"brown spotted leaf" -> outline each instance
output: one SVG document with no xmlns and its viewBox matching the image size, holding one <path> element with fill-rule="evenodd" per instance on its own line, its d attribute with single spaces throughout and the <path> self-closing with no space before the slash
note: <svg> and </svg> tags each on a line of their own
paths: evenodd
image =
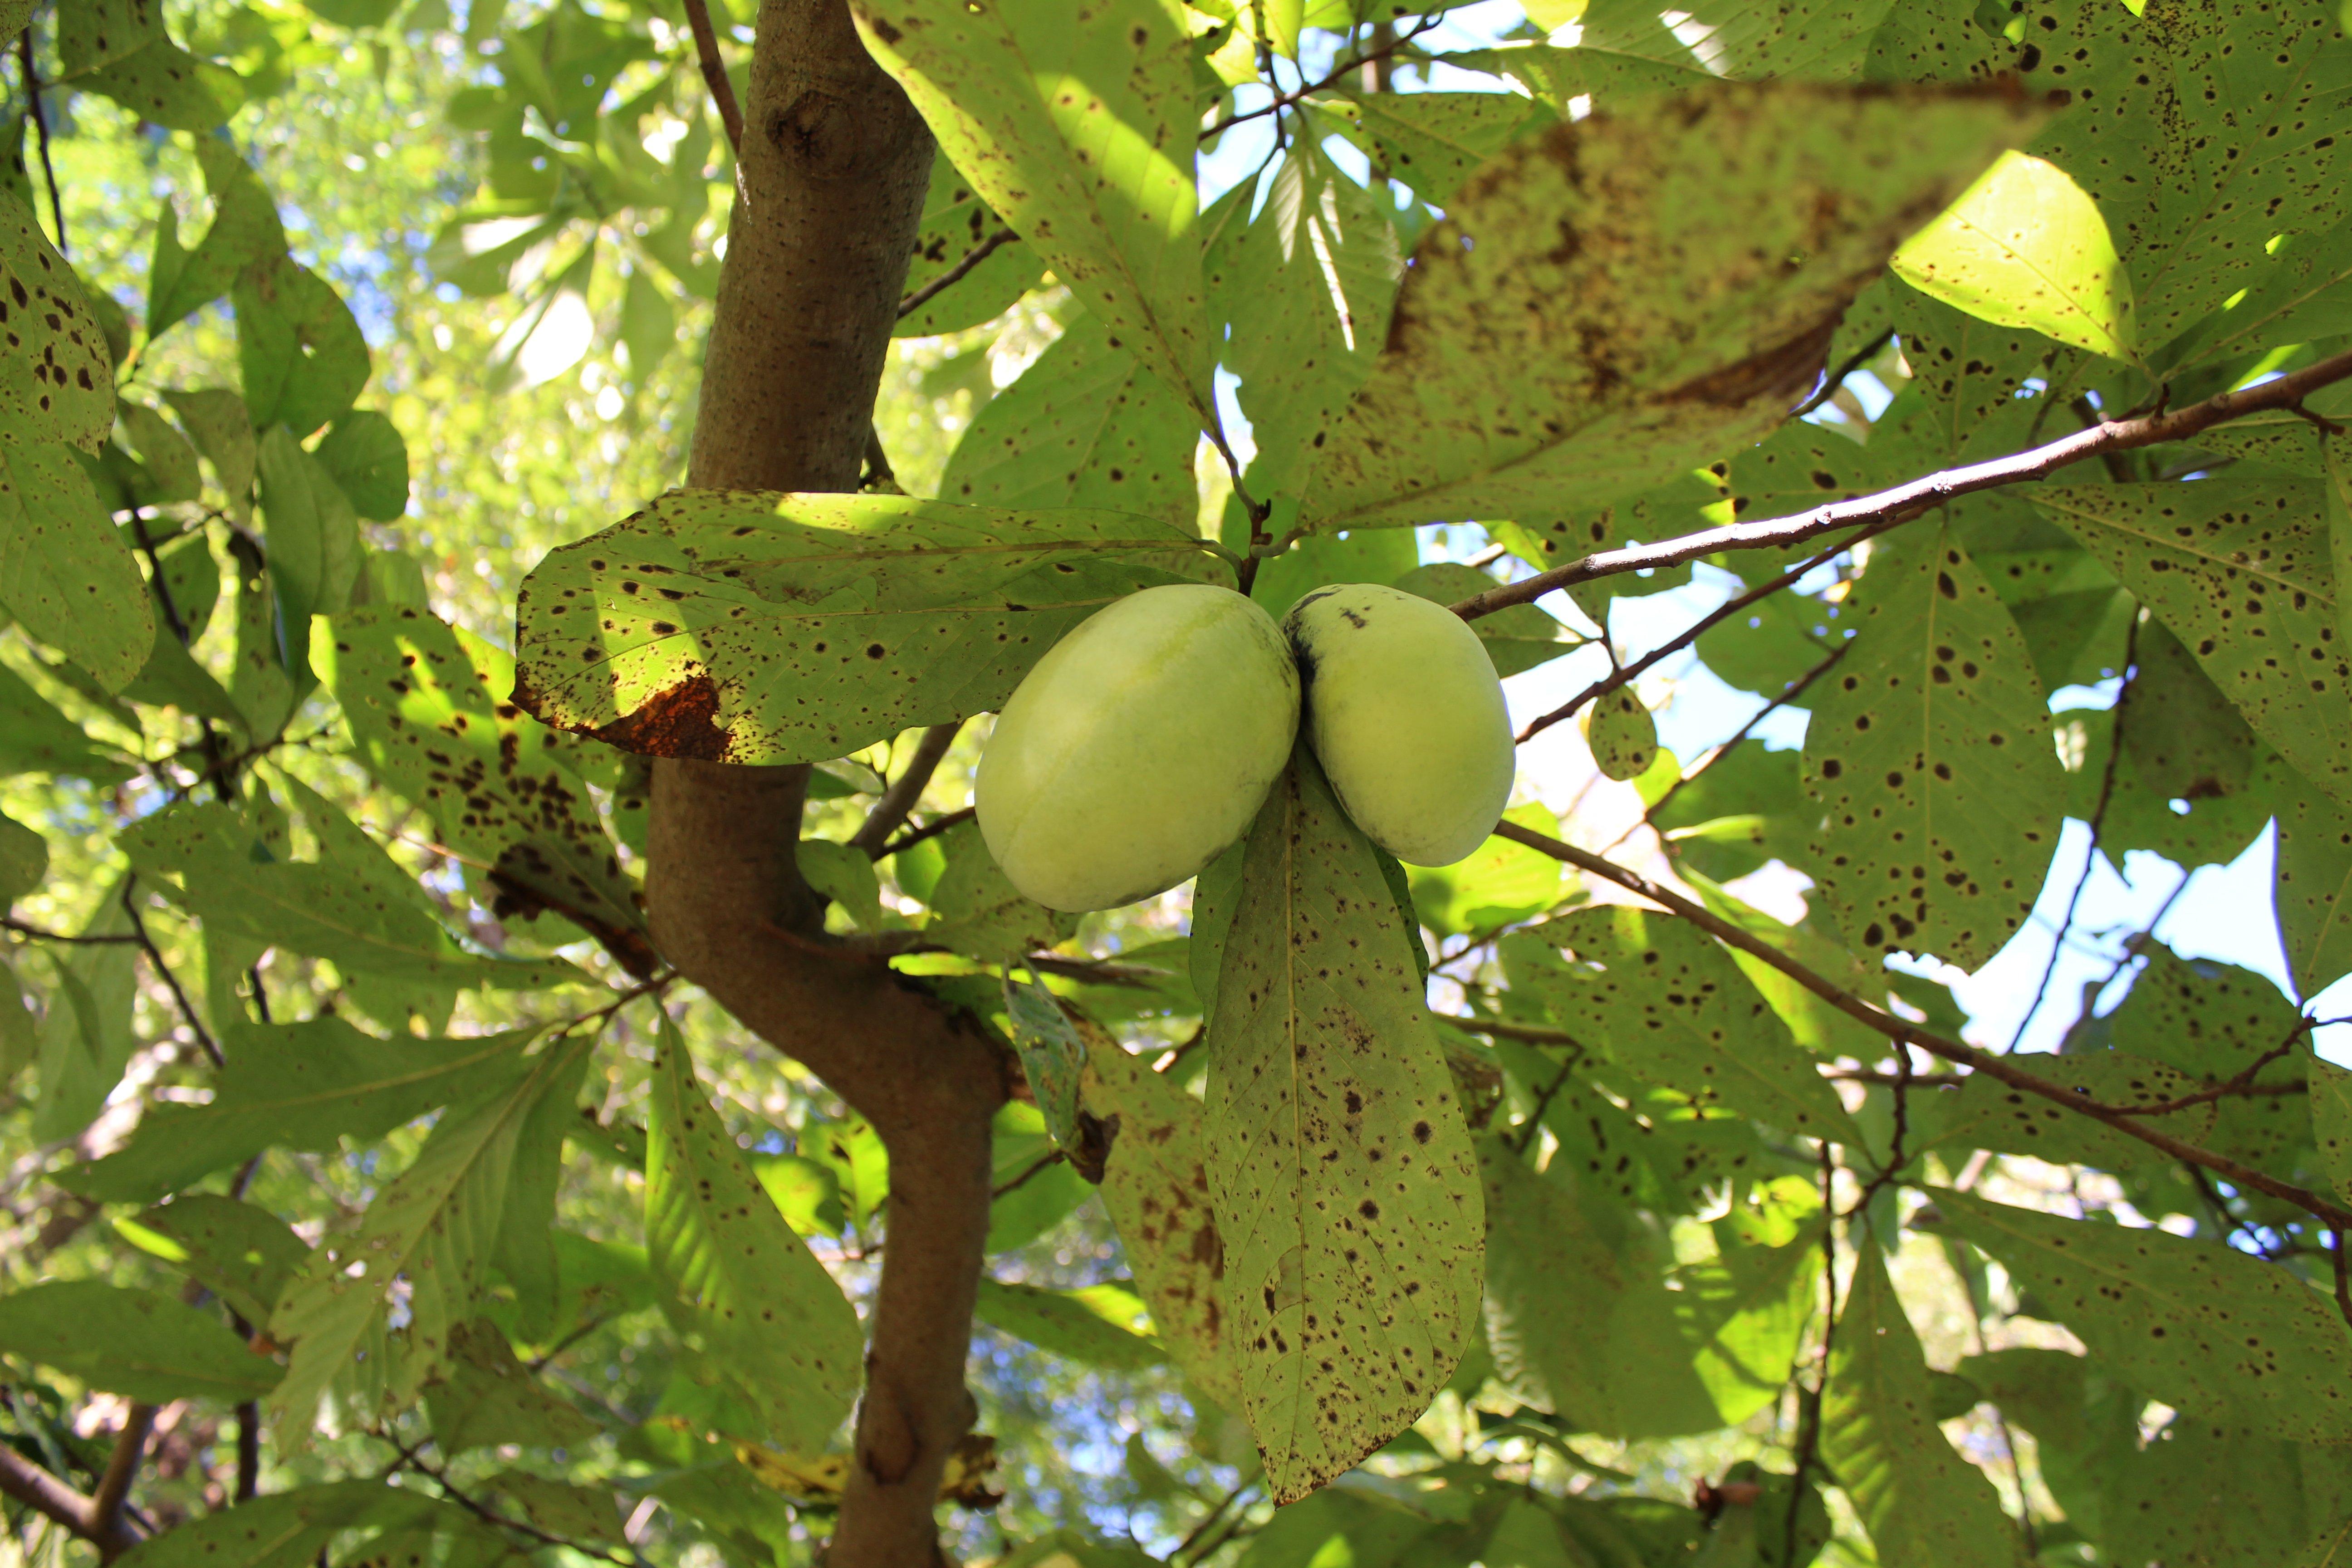
<svg viewBox="0 0 2352 1568">
<path fill-rule="evenodd" d="M 582 778 L 581 742 L 532 722 L 502 695 L 513 687 L 513 668 L 503 652 L 418 607 L 401 606 L 355 611 L 337 617 L 313 648 L 373 777 L 433 816 L 443 841 L 467 859 L 494 891 L 490 900 L 501 919 L 558 912 L 596 938 L 634 974 L 649 975 L 656 963 L 634 885 L 623 870 Z"/>
<path fill-rule="evenodd" d="M 1202 1142 L 1202 1110 L 1199 1103 L 1096 1027 L 1081 1025 L 1088 1047 L 1080 1100 L 1087 1112 L 1106 1126 L 1117 1120 L 1100 1191 L 1160 1340 L 1191 1382 L 1228 1408 L 1241 1408 L 1244 1392 L 1226 1339 L 1220 1289 L 1225 1255 L 1213 1208 Z"/>
<path fill-rule="evenodd" d="M 2035 505 L 2080 541 L 2173 632 L 2253 729 L 2314 785 L 2337 801 L 2352 805 L 2352 666 L 2338 632 L 2324 482 L 2281 479 L 2231 480 L 2225 478 L 2189 484 L 2125 484 L 2036 489 L 2030 493 Z"/>
<path fill-rule="evenodd" d="M 1015 510 L 893 496 L 673 491 L 634 516 L 547 556 L 520 591 L 516 702 L 556 728 L 585 731 L 630 752 L 747 763 L 778 763 L 835 758 L 902 731 L 996 709 L 1054 642 L 1097 608 L 1143 587 L 1219 573 L 1198 539 L 1165 522 L 1105 510 Z"/>
<path fill-rule="evenodd" d="M 115 414 L 113 375 L 106 339 L 76 277 L 49 242 L 30 207 L 14 199 L 0 205 L 0 437 L 14 445 L 61 440 L 97 454 L 112 426 Z"/>
<path fill-rule="evenodd" d="M 2346 1327 L 2328 1297 L 2277 1265 L 2209 1240 L 2182 1238 L 2158 1229 L 2084 1221 L 1991 1203 L 1969 1194 L 1939 1188 L 1933 1196 L 1950 1229 L 2000 1262 L 2016 1282 L 2083 1341 L 2092 1356 L 2129 1385 L 2191 1415 L 2232 1417 L 2286 1439 L 2342 1442 L 2352 1436 L 2352 1373 L 2347 1373 Z"/>
<path fill-rule="evenodd" d="M 1207 1162 L 1226 1262 L 1221 1304 L 1251 1426 L 1276 1502 L 1291 1502 L 1347 1470 L 1418 1419 L 1446 1384 L 1476 1328 L 1483 1273 L 1484 1214 L 1475 1157 L 1443 1057 L 1428 1024 L 1422 983 L 1376 850 L 1344 814 L 1303 743 L 1252 826 L 1208 1027 Z"/>
<path fill-rule="evenodd" d="M 1327 440 L 1302 510 L 1316 531 L 1466 517 L 1511 517 L 1530 527 L 1650 487 L 1763 436 L 1811 386 L 1843 310 L 1910 232 L 1933 216 L 1998 155 L 2030 136 L 2042 114 L 2015 97 L 1970 89 L 1872 89 L 1721 83 L 1595 115 L 1507 148 L 1468 183 L 1416 248 L 1377 369 Z"/>
<path fill-rule="evenodd" d="M 1820 685 L 1804 749 L 1805 785 L 1825 813 L 1810 867 L 1855 950 L 1928 952 L 1971 969 L 1990 959 L 2027 917 L 2055 846 L 2065 787 L 2029 648 L 1994 591 L 1940 520 L 1929 518 L 1880 550 L 1858 591 L 1860 629 L 1840 666 Z"/>
</svg>

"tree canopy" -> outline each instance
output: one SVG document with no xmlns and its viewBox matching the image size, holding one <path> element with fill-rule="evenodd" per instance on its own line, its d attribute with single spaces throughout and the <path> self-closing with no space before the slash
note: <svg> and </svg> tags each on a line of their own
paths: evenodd
<svg viewBox="0 0 2352 1568">
<path fill-rule="evenodd" d="M 2329 1037 L 2352 952 L 2352 9 L 2334 0 L 1496 1 L 1449 10 L 1297 0 L 0 0 L 13 56 L 0 235 L 0 1563 L 488 1568 L 516 1556 L 659 1568 L 1144 1568 L 2326 1566 L 2352 1543 L 2352 1077 Z M 1239 840 L 1178 889 L 1085 915 L 1034 903 L 992 858 L 971 801 L 993 715 L 1063 637 L 1145 589 L 1208 584 L 1283 614 L 1331 584 L 1385 585 L 1453 610 L 1505 681 L 1520 763 L 1509 809 L 1467 859 L 1413 867 L 1381 849 L 1303 742 Z M 2242 967 L 2178 938 L 2183 900 L 2256 932 Z"/>
</svg>

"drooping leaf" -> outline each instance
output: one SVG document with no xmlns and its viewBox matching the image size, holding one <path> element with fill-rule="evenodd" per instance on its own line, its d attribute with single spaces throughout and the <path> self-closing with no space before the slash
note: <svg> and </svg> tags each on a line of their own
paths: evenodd
<svg viewBox="0 0 2352 1568">
<path fill-rule="evenodd" d="M 594 936 L 634 974 L 651 974 L 656 963 L 635 886 L 624 873 L 583 781 L 582 743 L 528 721 L 506 697 L 514 681 L 513 665 L 499 649 L 415 606 L 392 606 L 339 616 L 314 648 L 323 677 L 338 695 L 370 773 L 432 815 L 446 843 L 486 865 L 493 911 L 502 919 L 556 912 Z"/>
<path fill-rule="evenodd" d="M 961 331 L 994 319 L 1039 282 L 1045 268 L 1035 250 L 1018 238 L 991 245 L 1003 222 L 945 153 L 935 156 L 930 183 L 904 288 L 908 296 L 918 294 L 961 267 L 966 270 L 918 308 L 898 320 L 894 335 L 914 337 Z M 971 259 L 985 247 L 991 247 L 976 263 Z"/>
<path fill-rule="evenodd" d="M 1822 87 L 1716 85 L 1671 101 L 1651 100 L 1554 129 L 1509 149 L 1462 190 L 1446 220 L 1421 238 L 1379 365 L 1325 446 L 1302 508 L 1315 531 L 1487 515 L 1537 523 L 1637 492 L 1763 435 L 1813 380 L 1838 314 L 1906 234 L 2032 128 L 2034 111 L 1973 94 L 1927 90 L 1869 97 Z M 1864 170 L 1849 154 L 1859 143 L 1901 150 Z"/>
<path fill-rule="evenodd" d="M 30 207 L 13 202 L 0 203 L 0 297 L 5 297 L 6 314 L 0 323 L 11 340 L 5 361 L 0 363 L 0 442 L 13 448 L 62 442 L 96 454 L 111 428 L 115 418 L 113 376 L 104 336 L 78 278 L 51 245 Z"/>
<path fill-rule="evenodd" d="M 253 171 L 231 152 L 215 152 L 205 163 L 207 180 L 216 208 L 205 237 L 189 249 L 180 245 L 177 212 L 167 198 L 160 213 L 150 269 L 146 327 L 151 338 L 157 338 L 195 311 L 229 292 L 247 265 L 285 249 L 284 230 L 268 192 Z"/>
<path fill-rule="evenodd" d="M 266 1322 L 287 1285 L 304 1267 L 310 1248 L 278 1216 L 254 1205 L 215 1194 L 194 1194 L 148 1210 L 133 1219 L 117 1220 L 116 1228 L 140 1248 L 163 1258 L 215 1293 L 251 1323 Z"/>
<path fill-rule="evenodd" d="M 1201 422 L 1214 424 L 1209 333 L 1202 309 L 1192 158 L 1195 121 L 1188 26 L 1171 0 L 1109 0 L 1081 16 L 1029 3 L 974 11 L 951 0 L 863 0 L 851 10 L 870 52 L 908 93 L 958 170 L 1071 288 L 1090 311 L 1126 339 L 1151 369 L 1184 395 Z"/>
<path fill-rule="evenodd" d="M 680 491 L 589 539 L 555 550 L 530 574 L 519 595 L 517 702 L 545 721 L 645 753 L 760 763 L 837 757 L 905 730 L 996 708 L 1060 635 L 1113 598 L 1202 569 L 1201 542 L 1167 524 L 1101 510 L 1013 511 L 895 497 Z"/>
<path fill-rule="evenodd" d="M 543 1531 L 574 1542 L 620 1543 L 624 1521 L 610 1489 L 582 1486 L 510 1468 L 488 1479 L 484 1488 L 506 1500 L 512 1513 Z"/>
<path fill-rule="evenodd" d="M 2352 725 L 2352 660 L 2336 636 L 2336 591 L 2330 563 L 2324 487 L 2317 482 L 2220 479 L 2187 485 L 2121 484 L 2035 489 L 2030 498 L 2046 515 L 2074 534 L 2174 633 L 2253 730 L 2320 790 L 2338 801 L 2352 804 L 2352 749 L 2343 739 Z"/>
<path fill-rule="evenodd" d="M 26 632 L 65 653 L 111 691 L 127 685 L 145 663 L 155 634 L 150 598 L 137 565 L 70 448 L 57 439 L 24 441 L 0 437 L 0 599 Z"/>
<path fill-rule="evenodd" d="M 685 1045 L 664 1015 L 648 1124 L 649 1153 L 646 1181 L 646 1232 L 654 1268 L 677 1295 L 687 1322 L 757 1403 L 777 1439 L 789 1447 L 819 1451 L 829 1442 L 857 1389 L 863 1341 L 854 1310 L 834 1280 L 772 1205 L 698 1086 Z"/>
<path fill-rule="evenodd" d="M 1081 1103 L 1098 1121 L 1118 1123 L 1100 1191 L 1162 1343 L 1192 1382 L 1221 1404 L 1238 1408 L 1244 1394 L 1219 1296 L 1225 1247 L 1213 1209 L 1201 1104 L 1100 1033 L 1090 1033 Z"/>
<path fill-rule="evenodd" d="M 1205 1127 L 1211 1183 L 1226 1251 L 1222 1302 L 1244 1391 L 1244 1406 L 1277 1500 L 1294 1500 L 1349 1468 L 1419 1417 L 1451 1375 L 1475 1322 L 1483 1229 L 1474 1158 L 1427 1017 L 1406 931 L 1371 847 L 1340 808 L 1303 745 L 1262 809 L 1246 842 L 1244 879 L 1219 964 Z"/>
<path fill-rule="evenodd" d="M 271 578 L 291 656 L 308 658 L 311 616 L 334 614 L 346 608 L 361 569 L 362 544 L 357 519 L 349 501 L 316 457 L 302 449 L 283 425 L 270 426 L 257 443 L 257 471 Z"/>
<path fill-rule="evenodd" d="M 451 1358 L 450 1335 L 472 1318 L 515 1177 L 519 1150 L 529 1144 L 531 1124 L 549 1105 L 568 1121 L 589 1049 L 584 1035 L 551 1040 L 508 1085 L 444 1114 L 413 1163 L 378 1193 L 351 1231 L 328 1236 L 314 1250 L 304 1275 L 284 1291 L 268 1326 L 271 1340 L 293 1347 L 286 1375 L 269 1402 L 280 1451 L 295 1453 L 307 1447 L 319 1402 L 332 1384 L 357 1388 L 357 1407 L 405 1399 Z M 385 1367 L 382 1342 L 386 1316 L 404 1283 L 404 1352 L 394 1367 Z"/>
<path fill-rule="evenodd" d="M 1611 1059 L 1625 1073 L 1664 1090 L 1702 1117 L 1737 1113 L 1782 1130 L 1857 1146 L 1862 1141 L 1834 1093 L 1723 950 L 1685 921 L 1625 906 L 1580 910 L 1528 931 L 1521 940 L 1575 953 L 1577 965 L 1552 964 L 1524 980 L 1557 1015 L 1581 1018 L 1581 1027 L 1604 1037 Z"/>
<path fill-rule="evenodd" d="M 1890 260 L 1895 273 L 1924 292 L 1996 324 L 2030 329 L 2116 360 L 2135 360 L 2137 354 L 2130 282 L 2096 204 L 2061 168 L 2013 152 L 2001 158 L 1935 221 L 1906 241 Z"/>
<path fill-rule="evenodd" d="M 203 457 L 213 466 L 217 480 L 227 497 L 230 514 L 241 522 L 251 520 L 250 492 L 257 464 L 257 447 L 241 395 L 222 387 L 192 390 L 166 392 L 163 395 L 187 428 Z"/>
<path fill-rule="evenodd" d="M 265 1394 L 279 1381 L 280 1370 L 269 1358 L 251 1352 L 223 1323 L 218 1315 L 151 1291 L 117 1287 L 94 1280 L 41 1282 L 0 1297 L 0 1350 L 47 1365 L 126 1398 L 156 1404 L 196 1396 L 231 1403 Z"/>
<path fill-rule="evenodd" d="M 1578 48 L 1570 52 L 1650 61 L 1690 75 L 1745 79 L 1777 78 L 1829 81 L 1851 79 L 1861 72 L 1871 39 L 1892 8 L 1887 0 L 1703 0 L 1689 10 L 1664 16 L 1640 0 L 1594 0 L 1582 13 Z"/>
<path fill-rule="evenodd" d="M 1867 574 L 1860 630 L 1839 666 L 1819 683 L 1804 754 L 1806 785 L 1825 814 L 1810 868 L 1851 940 L 1862 949 L 1936 953 L 1968 967 L 1988 961 L 2029 914 L 2055 845 L 2064 784 L 2049 739 L 2046 706 L 2021 637 L 1950 529 L 1924 520 L 1917 533 L 1884 546 Z"/>
<path fill-rule="evenodd" d="M 1935 1200 L 1953 1230 L 1997 1259 L 2105 1363 L 2148 1394 L 2189 1413 L 2242 1421 L 2270 1434 L 2296 1440 L 2341 1440 L 2352 1428 L 2352 1380 L 2343 1368 L 2344 1325 L 2327 1299 L 2280 1268 L 2210 1241 L 2183 1238 L 2162 1231 L 2070 1220 L 1939 1188 Z"/>
<path fill-rule="evenodd" d="M 1200 505 L 1192 467 L 1198 437 L 1182 402 L 1102 324 L 1086 317 L 1075 322 L 1012 384 L 980 410 L 951 453 L 940 483 L 940 496 L 952 501 L 1003 508 L 1080 508 L 1132 512 L 1191 532 Z"/>
<path fill-rule="evenodd" d="M 975 1314 L 981 1321 L 1036 1346 L 1081 1363 L 1128 1373 L 1165 1363 L 1170 1358 L 1155 1335 L 1138 1333 L 1129 1324 L 1142 1303 L 1133 1293 L 1117 1286 L 1098 1286 L 1071 1292 L 982 1279 Z"/>
</svg>

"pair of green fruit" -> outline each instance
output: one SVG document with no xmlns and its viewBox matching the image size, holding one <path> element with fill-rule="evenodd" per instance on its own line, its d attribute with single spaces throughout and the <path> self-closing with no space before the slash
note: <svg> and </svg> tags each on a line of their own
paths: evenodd
<svg viewBox="0 0 2352 1568">
<path fill-rule="evenodd" d="M 1493 829 L 1513 785 L 1516 752 L 1493 661 L 1468 626 L 1443 605 L 1381 585 L 1336 584 L 1305 595 L 1280 625 L 1248 597 L 1218 586 L 1183 584 L 1149 588 L 1090 616 L 1039 661 L 1003 709 L 977 773 L 974 801 L 984 842 L 1014 887 L 1035 902 L 1071 912 L 1117 907 L 1160 893 L 1195 875 L 1243 836 L 1290 759 L 1304 711 L 1307 740 L 1341 805 L 1367 837 L 1401 860 L 1426 866 L 1450 865 L 1475 851 Z"/>
</svg>

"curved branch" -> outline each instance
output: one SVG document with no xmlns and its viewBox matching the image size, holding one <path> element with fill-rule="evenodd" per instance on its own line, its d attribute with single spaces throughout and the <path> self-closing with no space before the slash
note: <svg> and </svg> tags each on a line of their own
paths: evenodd
<svg viewBox="0 0 2352 1568">
<path fill-rule="evenodd" d="M 913 810 L 961 728 L 962 720 L 929 727 L 924 731 L 902 773 L 889 784 L 847 845 L 879 859 L 891 836 Z"/>
<path fill-rule="evenodd" d="M 1597 552 L 1545 573 L 1486 591 L 1452 605 L 1455 613 L 1470 620 L 1534 600 L 1555 589 L 1611 575 L 1681 564 L 1718 552 L 1784 548 L 1853 527 L 1886 527 L 1906 521 L 1958 497 L 2046 477 L 2056 470 L 2091 458 L 2189 438 L 2217 426 L 2255 412 L 2294 410 L 2311 393 L 2352 376 L 2352 350 L 2258 385 L 2225 392 L 2179 410 L 2107 422 L 2027 451 L 1975 465 L 1945 470 L 1875 494 L 1836 502 L 1788 517 L 1752 523 L 1735 523 L 1654 543 Z"/>
<path fill-rule="evenodd" d="M 2329 1226 L 2352 1226 L 2352 1210 L 2203 1148 L 2140 1124 L 2141 1110 L 2103 1104 L 2016 1066 L 2014 1061 L 1927 1031 L 1874 1006 L 1797 962 L 1768 942 L 1659 883 L 1602 858 L 1506 820 L 1494 832 L 1646 898 L 1788 976 L 1824 1001 L 1898 1045 L 1905 1043 L 2096 1120 L 2176 1159 L 2205 1168 L 2243 1188 L 2261 1191 L 2304 1210 Z"/>
<path fill-rule="evenodd" d="M 98 1545 L 103 1557 L 110 1559 L 138 1543 L 140 1537 L 117 1513 L 109 1529 L 100 1531 L 93 1522 L 96 1516 L 92 1500 L 5 1444 L 0 1444 L 0 1493 L 26 1505 L 71 1532 Z"/>
</svg>

